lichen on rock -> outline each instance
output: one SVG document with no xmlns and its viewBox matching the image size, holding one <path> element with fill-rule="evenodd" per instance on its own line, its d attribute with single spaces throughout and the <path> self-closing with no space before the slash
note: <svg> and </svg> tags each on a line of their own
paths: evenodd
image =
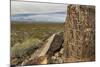
<svg viewBox="0 0 100 67">
<path fill-rule="evenodd" d="M 64 61 L 69 62 L 84 61 L 96 60 L 95 59 L 95 6 L 83 5 L 76 5 L 72 4 L 74 5 L 68 5 L 67 11 L 67 15 L 65 23 L 65 26 L 64 31 L 65 29 L 64 38 L 64 52 L 65 58 L 66 60 Z M 70 60 L 67 58 L 75 58 L 75 60 Z"/>
</svg>

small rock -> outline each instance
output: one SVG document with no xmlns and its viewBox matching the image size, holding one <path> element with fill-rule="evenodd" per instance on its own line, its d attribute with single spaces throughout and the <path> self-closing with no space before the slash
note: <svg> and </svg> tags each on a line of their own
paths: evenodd
<svg viewBox="0 0 100 67">
<path fill-rule="evenodd" d="M 64 53 L 64 49 L 63 47 L 60 51 L 61 55 L 62 54 Z"/>
<path fill-rule="evenodd" d="M 52 59 L 56 59 L 56 57 L 54 56 L 52 56 Z"/>
<path fill-rule="evenodd" d="M 63 59 L 61 58 L 59 58 L 59 63 L 63 63 Z"/>
<path fill-rule="evenodd" d="M 59 55 L 58 51 L 56 54 L 55 52 L 55 56 L 58 57 Z"/>
</svg>

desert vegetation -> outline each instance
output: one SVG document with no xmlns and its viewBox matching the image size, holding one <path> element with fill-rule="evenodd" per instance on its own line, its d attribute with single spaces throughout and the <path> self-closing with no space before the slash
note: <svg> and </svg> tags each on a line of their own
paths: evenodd
<svg viewBox="0 0 100 67">
<path fill-rule="evenodd" d="M 62 32 L 63 30 L 63 23 L 17 23 L 11 22 L 11 29 L 12 27 L 11 32 L 11 63 L 12 65 L 16 65 L 21 64 L 27 57 L 27 59 L 31 57 L 30 56 L 34 53 L 34 51 L 42 46 L 43 46 L 43 45 L 48 37 L 49 37 L 53 34 L 57 32 Z"/>
</svg>

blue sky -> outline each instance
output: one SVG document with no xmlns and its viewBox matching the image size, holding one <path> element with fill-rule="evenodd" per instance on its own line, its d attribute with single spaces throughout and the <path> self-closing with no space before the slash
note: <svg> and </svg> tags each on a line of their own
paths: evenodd
<svg viewBox="0 0 100 67">
<path fill-rule="evenodd" d="M 44 3 L 33 2 L 29 2 L 15 1 L 11 1 L 11 20 L 14 21 L 27 21 L 42 22 L 64 22 L 66 17 L 66 13 L 67 15 L 66 11 L 67 13 L 67 5 L 63 4 L 58 4 Z"/>
</svg>

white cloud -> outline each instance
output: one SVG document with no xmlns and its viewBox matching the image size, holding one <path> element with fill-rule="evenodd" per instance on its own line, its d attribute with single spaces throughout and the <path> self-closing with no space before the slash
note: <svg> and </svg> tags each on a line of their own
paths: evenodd
<svg viewBox="0 0 100 67">
<path fill-rule="evenodd" d="M 40 13 L 51 12 L 62 11 L 66 11 L 67 5 L 63 4 L 55 4 L 47 3 L 43 3 L 29 2 L 15 1 L 11 1 L 11 15 L 15 14 L 28 13 Z"/>
</svg>

